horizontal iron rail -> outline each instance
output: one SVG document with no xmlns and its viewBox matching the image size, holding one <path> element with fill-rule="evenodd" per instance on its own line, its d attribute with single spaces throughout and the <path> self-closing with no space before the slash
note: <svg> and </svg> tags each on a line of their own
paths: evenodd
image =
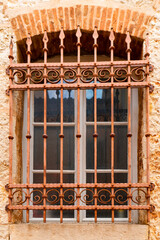
<svg viewBox="0 0 160 240">
<path fill-rule="evenodd" d="M 45 188 L 43 187 L 50 188 L 55 188 L 59 187 L 68 188 L 68 187 L 75 188 L 93 188 L 95 187 L 100 188 L 104 187 L 107 188 L 113 187 L 117 188 L 121 187 L 128 188 L 128 187 L 133 188 L 149 188 L 150 186 L 150 184 L 146 183 L 131 183 L 133 184 L 125 183 L 113 183 L 115 184 L 109 183 L 96 183 L 98 184 L 92 183 L 83 184 L 69 183 L 62 183 L 64 184 L 56 183 L 49 184 L 51 183 L 47 184 L 13 184 L 9 184 L 8 187 L 9 189 L 14 188 Z"/>
<path fill-rule="evenodd" d="M 95 88 L 100 89 L 105 89 L 113 87 L 116 88 L 126 88 L 129 86 L 133 88 L 148 87 L 150 86 L 150 84 L 146 82 L 133 82 L 127 83 L 129 82 L 110 83 L 106 82 L 108 83 L 96 83 L 98 84 L 90 83 L 85 83 L 79 84 L 75 83 L 67 84 L 45 84 L 47 85 L 41 84 L 13 84 L 9 86 L 9 89 L 12 90 L 25 90 L 29 89 L 33 90 L 40 89 L 44 89 L 44 88 L 48 90 L 55 89 L 78 89 L 76 88 L 85 89 L 91 89 Z"/>
<path fill-rule="evenodd" d="M 96 67 L 108 67 L 112 66 L 117 67 L 127 67 L 129 63 L 132 67 L 132 64 L 135 68 L 135 66 L 144 67 L 149 64 L 150 66 L 150 62 L 146 60 L 132 60 L 129 62 L 124 60 L 125 61 L 104 61 L 93 63 L 95 62 L 81 62 L 79 63 L 75 62 L 68 63 L 70 62 L 64 62 L 63 64 L 59 63 L 29 63 L 31 64 L 25 63 L 20 63 L 14 64 L 14 63 L 8 66 L 10 68 L 14 70 L 21 69 L 27 69 L 27 67 L 30 67 L 34 69 L 38 69 L 36 68 L 42 69 L 45 67 L 50 68 L 54 68 L 59 67 L 57 68 L 64 67 L 73 67 L 77 68 L 78 67 L 82 67 L 86 68 L 98 66 Z"/>
<path fill-rule="evenodd" d="M 150 209 L 150 205 L 137 205 L 139 206 L 133 205 L 129 206 L 125 205 L 113 205 L 115 206 L 107 205 L 97 205 L 96 207 L 93 205 L 89 205 L 83 206 L 81 205 L 77 207 L 78 206 L 72 205 L 62 205 L 64 206 L 56 205 L 33 205 L 28 206 L 16 205 L 11 205 L 13 206 L 8 206 L 8 209 L 11 210 L 45 210 L 43 209 L 50 210 L 61 210 L 59 209 L 68 210 L 78 210 L 76 209 L 83 210 L 96 210 L 94 209 L 101 210 L 108 209 L 108 210 L 112 209 L 117 210 L 136 210 L 148 210 Z"/>
</svg>

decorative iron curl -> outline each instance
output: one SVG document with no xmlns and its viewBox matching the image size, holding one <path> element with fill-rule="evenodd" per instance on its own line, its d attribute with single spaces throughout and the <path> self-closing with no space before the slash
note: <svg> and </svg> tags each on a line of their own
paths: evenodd
<svg viewBox="0 0 160 240">
<path fill-rule="evenodd" d="M 92 69 L 86 68 L 88 69 L 83 69 L 81 72 L 81 81 L 84 83 L 89 83 L 93 81 L 94 79 L 93 75 L 94 73 Z"/>
<path fill-rule="evenodd" d="M 52 204 L 56 204 L 59 200 L 59 196 L 60 192 L 56 189 L 51 189 L 46 192 L 47 196 L 47 197 L 46 201 Z M 55 194 L 51 194 L 51 197 L 49 194 L 53 192 Z M 57 192 L 57 196 L 56 194 Z"/>
<path fill-rule="evenodd" d="M 25 70 L 19 70 L 19 69 L 17 70 L 13 73 L 13 77 L 17 76 L 18 79 L 16 81 L 14 77 L 14 83 L 17 84 L 25 84 L 27 80 L 26 75 L 27 74 Z"/>
<path fill-rule="evenodd" d="M 41 190 L 37 189 L 34 190 L 30 192 L 30 197 L 31 197 L 32 194 L 37 192 L 37 193 L 33 198 L 33 200 L 30 198 L 30 201 L 34 204 L 40 204 L 43 200 L 42 195 L 43 197 L 43 192 Z M 40 194 L 39 196 L 38 194 L 39 192 Z"/>
<path fill-rule="evenodd" d="M 65 202 L 69 204 L 73 204 L 77 199 L 76 194 L 78 193 L 74 190 L 72 189 L 68 189 L 64 191 L 64 200 L 63 198 L 64 202 Z M 66 196 L 67 191 L 68 192 L 73 192 L 73 195 L 70 194 Z"/>
<path fill-rule="evenodd" d="M 41 83 L 43 80 L 43 72 L 44 71 L 40 70 L 34 69 L 36 70 L 32 70 L 31 73 L 31 81 L 36 84 Z"/>
<path fill-rule="evenodd" d="M 114 72 L 114 80 L 118 82 L 125 82 L 127 79 L 127 70 L 124 68 L 117 68 Z"/>
<path fill-rule="evenodd" d="M 91 189 L 84 189 L 80 192 L 81 198 L 80 199 L 83 203 L 88 204 L 86 203 L 90 203 L 94 201 L 94 196 L 93 198 L 94 194 L 94 190 L 93 192 Z M 93 196 L 89 196 L 89 194 L 87 194 L 87 191 L 91 193 L 92 195 Z M 83 193 L 86 192 L 86 193 L 84 196 Z"/>
<path fill-rule="evenodd" d="M 139 189 L 134 189 L 132 192 L 132 198 L 131 198 L 134 203 L 138 204 L 142 204 L 146 202 L 147 198 L 147 193 L 142 189 L 137 188 Z M 137 196 L 134 196 L 134 192 L 135 194 L 137 191 Z M 144 195 L 142 196 L 139 195 L 140 192 Z"/>
<path fill-rule="evenodd" d="M 98 75 L 97 80 L 102 83 L 108 82 L 111 78 L 110 77 L 110 70 L 108 69 L 102 69 L 98 70 Z"/>
<path fill-rule="evenodd" d="M 111 196 L 111 192 L 107 189 L 103 189 L 99 190 L 97 194 L 98 194 L 98 202 L 103 203 L 101 204 L 106 204 L 111 201 L 111 197 L 110 196 Z M 109 199 L 107 199 L 107 197 L 106 193 L 108 193 L 109 194 Z"/>
<path fill-rule="evenodd" d="M 64 81 L 67 83 L 75 83 L 77 80 L 77 72 L 73 69 L 68 69 L 64 71 Z"/>
<path fill-rule="evenodd" d="M 128 192 L 124 189 L 119 189 L 115 191 L 115 202 L 120 203 L 118 204 L 123 204 L 127 202 L 128 200 L 128 196 L 127 198 Z M 126 194 L 126 197 L 121 194 L 124 193 Z M 120 195 L 119 193 L 120 191 Z"/>
<path fill-rule="evenodd" d="M 54 83 L 54 84 L 59 82 L 60 80 L 60 72 L 58 70 L 54 69 L 53 70 L 49 70 L 47 73 L 47 77 L 48 75 L 47 80 L 49 83 Z"/>
<path fill-rule="evenodd" d="M 131 71 L 131 77 L 132 81 L 137 82 L 141 82 L 145 80 L 145 70 L 141 67 L 135 67 L 137 68 L 133 68 Z M 137 77 L 136 80 L 133 76 L 135 75 Z M 139 80 L 138 78 L 139 76 Z"/>
<path fill-rule="evenodd" d="M 13 202 L 16 203 L 14 204 L 21 205 L 26 202 L 27 198 L 27 196 L 26 198 L 27 194 L 24 190 L 20 189 L 18 189 L 14 191 L 12 195 L 13 199 L 15 200 L 16 197 L 17 201 Z M 23 194 L 25 194 L 25 198 L 23 201 Z M 15 196 L 15 199 L 14 196 L 16 194 L 18 194 L 18 197 Z"/>
</svg>

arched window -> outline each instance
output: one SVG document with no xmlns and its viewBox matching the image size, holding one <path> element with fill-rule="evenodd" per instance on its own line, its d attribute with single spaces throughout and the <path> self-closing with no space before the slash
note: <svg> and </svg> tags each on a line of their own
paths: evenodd
<svg viewBox="0 0 160 240">
<path fill-rule="evenodd" d="M 82 35 L 79 26 L 76 33 L 77 41 L 77 47 L 74 43 L 70 52 L 67 47 L 68 56 L 64 57 L 64 42 L 65 36 L 62 29 L 60 33 L 60 60 L 56 57 L 47 58 L 47 51 L 48 37 L 46 31 L 43 38 L 44 48 L 44 61 L 31 62 L 31 37 L 27 38 L 27 63 L 12 65 L 12 45 L 10 57 L 10 92 L 18 89 L 25 91 L 24 108 L 24 120 L 23 163 L 23 183 L 19 184 L 9 183 L 9 210 L 16 209 L 26 210 L 26 221 L 40 219 L 47 220 L 85 221 L 137 221 L 137 214 L 133 214 L 135 210 L 147 210 L 149 219 L 149 171 L 148 167 L 149 155 L 149 133 L 146 134 L 147 158 L 146 170 L 147 176 L 145 184 L 138 182 L 137 173 L 137 140 L 138 118 L 138 88 L 146 88 L 146 111 L 148 111 L 148 103 L 149 83 L 148 76 L 149 72 L 148 51 L 148 43 L 146 43 L 146 60 L 131 60 L 131 51 L 130 47 L 131 39 L 128 32 L 124 40 L 127 53 L 125 59 L 114 57 L 114 52 L 118 53 L 114 45 L 115 37 L 112 29 L 105 46 L 105 40 L 100 32 L 100 55 L 97 55 L 98 32 L 95 27 L 93 35 L 84 33 L 84 51 L 81 56 L 81 42 Z M 10 134 L 10 165 L 12 162 L 12 134 Z M 10 101 L 10 117 L 12 114 L 12 100 Z M 10 121 L 10 133 L 12 133 L 12 116 Z M 148 132 L 148 112 L 147 113 L 146 127 Z M 105 50 L 109 45 L 110 54 Z M 75 41 L 74 35 L 70 35 L 73 37 L 70 43 Z M 88 45 L 92 45 L 93 50 L 89 49 Z M 75 57 L 75 47 L 78 51 Z M 87 54 L 95 51 L 93 55 Z M 19 78 L 14 77 L 19 73 Z M 91 44 L 89 40 L 94 42 Z"/>
</svg>

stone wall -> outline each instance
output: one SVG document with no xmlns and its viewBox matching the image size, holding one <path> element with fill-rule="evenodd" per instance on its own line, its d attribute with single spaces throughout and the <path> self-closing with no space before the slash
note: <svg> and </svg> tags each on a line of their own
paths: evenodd
<svg viewBox="0 0 160 240">
<path fill-rule="evenodd" d="M 0 239 L 9 239 L 8 220 L 7 214 L 5 210 L 5 206 L 8 201 L 7 196 L 8 194 L 5 190 L 5 184 L 8 183 L 9 161 L 8 136 L 9 134 L 9 108 L 8 97 L 5 92 L 8 85 L 8 78 L 4 72 L 9 63 L 8 58 L 9 51 L 8 48 L 10 36 L 13 35 L 15 41 L 21 40 L 27 36 L 27 32 L 30 32 L 32 36 L 42 33 L 45 29 L 50 32 L 59 30 L 62 25 L 66 29 L 75 29 L 78 23 L 84 29 L 91 30 L 96 24 L 99 30 L 109 30 L 112 26 L 116 32 L 123 33 L 129 30 L 133 36 L 144 39 L 146 30 L 150 33 L 150 61 L 154 66 L 154 70 L 150 77 L 151 81 L 154 86 L 154 91 L 150 95 L 150 128 L 151 132 L 150 147 L 150 176 L 151 180 L 155 185 L 155 189 L 151 194 L 151 203 L 155 206 L 155 210 L 151 215 L 151 220 L 149 226 L 149 239 L 153 240 L 160 239 L 160 165 L 159 161 L 160 157 L 160 123 L 159 119 L 160 115 L 160 86 L 159 82 L 160 70 L 159 66 L 160 62 L 160 56 L 159 52 L 160 46 L 160 1 L 158 0 L 109 0 L 101 0 L 97 1 L 93 0 L 62 0 L 12 0 L 0 0 L 0 57 L 0 77 L 1 81 L 0 88 L 0 155 Z M 15 62 L 17 52 L 16 47 L 14 49 Z"/>
</svg>

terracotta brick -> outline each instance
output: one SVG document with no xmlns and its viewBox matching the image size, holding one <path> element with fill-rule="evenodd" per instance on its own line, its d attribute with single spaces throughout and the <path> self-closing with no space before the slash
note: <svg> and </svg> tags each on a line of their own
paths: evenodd
<svg viewBox="0 0 160 240">
<path fill-rule="evenodd" d="M 76 29 L 75 19 L 74 18 L 70 20 L 70 24 L 71 30 Z"/>
<path fill-rule="evenodd" d="M 98 6 L 96 9 L 96 18 L 100 18 L 101 14 L 101 7 Z"/>
<path fill-rule="evenodd" d="M 119 9 L 117 8 L 116 8 L 113 13 L 112 22 L 112 26 L 115 32 L 117 30 L 117 26 L 118 20 Z"/>
<path fill-rule="evenodd" d="M 132 34 L 135 27 L 135 24 L 130 24 L 129 29 L 130 34 Z"/>
<path fill-rule="evenodd" d="M 142 38 L 143 40 L 144 38 L 144 34 L 146 30 L 146 27 L 142 27 L 140 32 L 139 33 L 138 37 Z"/>
<path fill-rule="evenodd" d="M 39 20 L 37 23 L 37 28 L 40 35 L 42 33 L 42 29 L 41 22 Z"/>
<path fill-rule="evenodd" d="M 82 27 L 82 8 L 81 10 L 82 6 L 80 5 L 76 5 L 76 13 L 77 21 L 77 25 L 81 25 L 79 26 Z"/>
<path fill-rule="evenodd" d="M 119 21 L 123 21 L 124 19 L 125 14 L 125 10 L 120 10 Z"/>
<path fill-rule="evenodd" d="M 145 25 L 148 25 L 152 18 L 152 16 L 148 16 L 147 14 L 145 21 L 144 22 Z"/>
<path fill-rule="evenodd" d="M 106 21 L 107 12 L 107 8 L 103 8 L 102 13 L 102 15 L 100 25 L 100 30 L 104 30 Z"/>
<path fill-rule="evenodd" d="M 54 26 L 56 31 L 60 29 L 58 18 L 57 11 L 55 8 L 51 11 L 53 11 L 54 22 Z"/>
<path fill-rule="evenodd" d="M 43 30 L 44 33 L 45 30 L 48 31 L 48 27 L 47 16 L 46 9 L 42 9 L 44 10 L 40 10 L 41 16 L 41 18 Z"/>
<path fill-rule="evenodd" d="M 64 20 L 63 9 L 64 8 L 60 7 L 58 9 L 58 18 L 60 23 L 60 27 L 64 27 Z"/>
<path fill-rule="evenodd" d="M 84 8 L 83 13 L 83 15 L 85 18 L 88 14 L 88 5 L 85 5 Z"/>
<path fill-rule="evenodd" d="M 126 12 L 126 14 L 124 22 L 123 33 L 126 33 L 129 27 L 129 25 L 128 27 L 131 15 L 131 10 L 128 9 Z"/>
<path fill-rule="evenodd" d="M 75 18 L 75 12 L 73 11 L 75 11 L 74 7 L 70 7 L 69 11 L 70 9 L 70 16 L 71 18 Z"/>
<path fill-rule="evenodd" d="M 135 11 L 134 11 L 132 15 L 132 21 L 137 21 L 137 20 L 139 13 Z"/>
<path fill-rule="evenodd" d="M 69 14 L 69 9 L 68 8 L 64 8 L 65 20 L 65 29 L 69 30 L 70 28 Z"/>
<path fill-rule="evenodd" d="M 38 10 L 34 10 L 34 16 L 36 24 L 36 25 L 38 31 L 38 33 L 42 33 L 42 27 L 40 18 L 40 14 Z"/>
<path fill-rule="evenodd" d="M 27 30 L 27 34 L 30 33 L 31 35 L 32 36 L 33 36 L 32 29 L 31 31 L 31 26 L 27 26 L 26 28 Z"/>
<path fill-rule="evenodd" d="M 22 19 L 20 15 L 18 15 L 17 18 L 18 23 L 20 31 L 21 37 L 21 39 L 28 37 L 27 36 L 26 30 L 22 21 Z"/>
<path fill-rule="evenodd" d="M 18 28 L 17 19 L 16 18 L 12 18 L 11 20 L 11 24 L 13 29 L 17 29 Z"/>
<path fill-rule="evenodd" d="M 107 20 L 105 29 L 106 31 L 110 31 L 111 29 L 111 20 Z"/>
<path fill-rule="evenodd" d="M 32 34 L 35 35 L 37 34 L 37 31 L 35 25 L 35 21 L 32 13 L 30 13 L 29 16 L 30 21 L 32 30 Z"/>
<path fill-rule="evenodd" d="M 107 18 L 110 18 L 111 20 L 112 14 L 113 9 L 112 8 L 108 8 L 107 11 Z"/>
<path fill-rule="evenodd" d="M 99 30 L 99 27 L 100 19 L 95 19 L 94 23 L 94 27 L 95 25 Z"/>
<path fill-rule="evenodd" d="M 20 31 L 18 29 L 14 31 L 16 38 L 17 41 L 21 40 L 21 38 Z"/>
<path fill-rule="evenodd" d="M 38 10 L 34 10 L 35 21 L 37 22 L 40 21 L 40 15 Z"/>
<path fill-rule="evenodd" d="M 89 13 L 89 30 L 93 30 L 94 26 L 93 25 L 94 20 L 93 22 L 94 15 L 94 11 L 95 7 L 93 6 L 91 6 Z"/>
<path fill-rule="evenodd" d="M 144 13 L 141 13 L 139 16 L 138 20 L 136 24 L 136 28 L 134 34 L 136 37 L 138 34 L 139 30 L 141 30 L 141 26 L 143 22 L 144 17 Z"/>
<path fill-rule="evenodd" d="M 30 24 L 28 15 L 27 14 L 23 14 L 22 17 L 25 24 L 28 25 Z"/>
<path fill-rule="evenodd" d="M 122 32 L 124 22 L 122 21 L 118 23 L 117 31 L 120 32 Z"/>
<path fill-rule="evenodd" d="M 63 9 L 64 8 L 60 7 L 58 9 L 58 16 L 61 18 L 63 18 Z"/>
<path fill-rule="evenodd" d="M 54 26 L 54 22 L 52 9 L 47 9 L 47 13 L 49 21 L 49 31 L 52 32 L 55 30 Z"/>
<path fill-rule="evenodd" d="M 84 19 L 83 17 L 83 29 L 87 29 L 88 19 L 86 16 Z"/>
</svg>

